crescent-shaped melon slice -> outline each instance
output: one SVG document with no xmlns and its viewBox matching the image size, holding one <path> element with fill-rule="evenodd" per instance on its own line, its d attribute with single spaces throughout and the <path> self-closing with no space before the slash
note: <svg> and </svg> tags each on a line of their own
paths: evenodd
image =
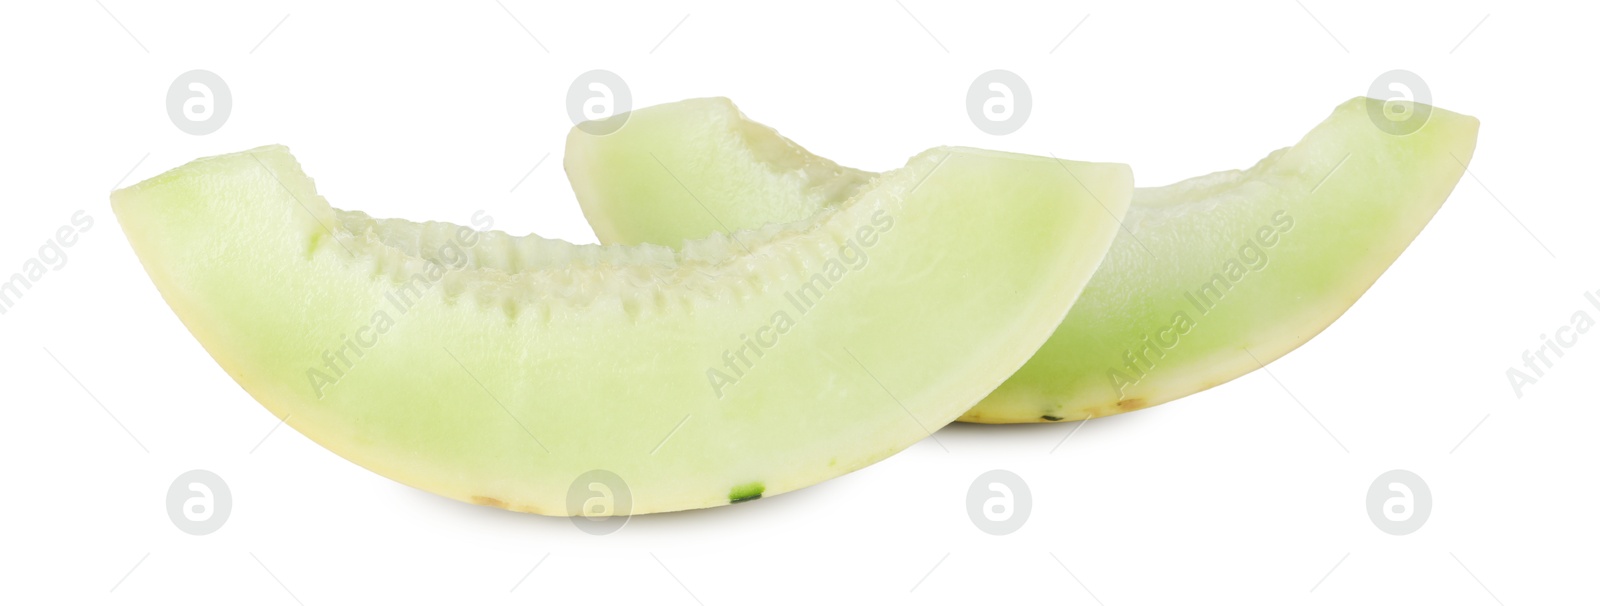
<svg viewBox="0 0 1600 606">
<path fill-rule="evenodd" d="M 619 479 L 603 489 L 616 513 L 646 513 L 708 507 L 794 490 L 857 469 L 893 454 L 952 421 L 1022 365 L 1060 321 L 1106 251 L 1131 191 L 1131 174 L 1123 165 L 1071 163 L 1074 178 L 1052 159 L 967 149 L 932 149 L 804 221 L 685 243 L 680 252 L 657 246 L 598 246 L 369 216 L 330 208 L 286 148 L 269 147 L 202 159 L 112 194 L 113 208 L 130 242 L 159 291 L 197 340 L 244 389 L 289 425 L 332 451 L 393 480 L 455 499 L 527 512 L 574 515 L 598 477 Z"/>
<path fill-rule="evenodd" d="M 1105 261 L 1055 334 L 1023 368 L 960 420 L 987 423 L 1069 421 L 1114 414 L 1166 402 L 1234 379 L 1295 349 L 1332 323 L 1375 282 L 1428 222 L 1461 177 L 1476 145 L 1477 119 L 1420 104 L 1401 115 L 1429 114 L 1421 129 L 1394 135 L 1374 123 L 1394 107 L 1359 97 L 1344 104 L 1293 147 L 1277 150 L 1249 170 L 1220 172 L 1162 187 L 1136 188 L 1125 221 Z M 600 137 L 573 129 L 567 141 L 566 170 L 587 218 L 602 242 L 624 244 L 651 242 L 672 246 L 708 234 L 802 217 L 843 200 L 871 182 L 874 174 L 844 167 L 808 152 L 770 128 L 747 119 L 725 98 L 686 100 L 634 111 L 620 131 Z"/>
</svg>

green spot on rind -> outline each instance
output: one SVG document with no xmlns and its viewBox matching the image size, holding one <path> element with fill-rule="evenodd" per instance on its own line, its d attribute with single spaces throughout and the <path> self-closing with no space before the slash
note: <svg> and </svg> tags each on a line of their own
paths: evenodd
<svg viewBox="0 0 1600 606">
<path fill-rule="evenodd" d="M 765 488 L 763 483 L 759 482 L 753 482 L 737 486 L 730 491 L 729 496 L 730 503 L 737 503 L 759 499 L 764 492 Z"/>
<path fill-rule="evenodd" d="M 1045 421 L 1055 422 L 1060 421 L 1064 418 L 1050 415 L 1042 415 L 1040 418 Z"/>
</svg>

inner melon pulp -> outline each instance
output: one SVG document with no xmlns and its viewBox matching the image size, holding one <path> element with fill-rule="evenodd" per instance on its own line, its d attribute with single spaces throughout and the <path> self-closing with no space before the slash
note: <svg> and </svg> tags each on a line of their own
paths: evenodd
<svg viewBox="0 0 1600 606">
<path fill-rule="evenodd" d="M 1366 291 L 1429 221 L 1457 183 L 1474 151 L 1478 122 L 1473 118 L 1433 107 L 1423 128 L 1406 135 L 1389 134 L 1372 122 L 1366 97 L 1345 102 L 1295 146 L 1275 151 L 1252 168 L 1210 174 L 1162 187 L 1137 188 L 1121 229 L 1104 262 L 1054 335 L 1020 371 L 961 418 L 964 422 L 1009 423 L 1080 420 L 1144 408 L 1225 383 L 1291 351 L 1331 324 Z M 585 213 L 601 242 L 623 244 L 651 242 L 674 246 L 703 235 L 790 220 L 833 205 L 872 182 L 873 174 L 842 166 L 809 152 L 765 126 L 747 119 L 725 98 L 688 100 L 634 111 L 621 130 L 601 138 L 573 128 L 567 140 L 566 170 Z"/>
<path fill-rule="evenodd" d="M 1132 186 L 1126 166 L 1073 162 L 1074 180 L 1052 159 L 960 148 L 932 149 L 807 220 L 685 243 L 680 252 L 657 246 L 598 246 L 369 216 L 331 208 L 284 147 L 267 147 L 193 162 L 113 194 L 113 208 L 131 244 L 164 298 L 201 344 L 244 389 L 289 425 L 332 451 L 389 478 L 454 499 L 524 511 L 567 516 L 569 486 L 591 470 L 606 470 L 626 482 L 633 514 L 699 508 L 783 493 L 849 472 L 895 453 L 953 420 L 1018 368 L 1058 324 L 1108 248 Z"/>
</svg>

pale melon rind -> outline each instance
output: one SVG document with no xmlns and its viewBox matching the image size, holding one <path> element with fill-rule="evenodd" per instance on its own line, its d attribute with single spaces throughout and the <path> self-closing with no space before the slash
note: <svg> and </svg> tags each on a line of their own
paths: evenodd
<svg viewBox="0 0 1600 606">
<path fill-rule="evenodd" d="M 1294 147 L 1278 150 L 1249 170 L 1221 172 L 1162 187 L 1136 189 L 1124 225 L 1101 267 L 1056 333 L 1020 371 L 960 419 L 973 422 L 1002 423 L 1080 420 L 1155 405 L 1229 381 L 1291 351 L 1331 324 L 1364 293 L 1417 235 L 1449 195 L 1474 154 L 1478 121 L 1434 107 L 1424 127 L 1407 135 L 1389 134 L 1371 122 L 1366 97 L 1344 103 Z M 863 182 L 860 172 L 831 163 L 745 118 L 726 99 L 699 99 L 634 111 L 623 130 L 602 138 L 573 130 L 568 139 L 566 170 L 585 211 L 603 243 L 671 243 L 717 231 L 745 228 L 827 207 Z M 752 207 L 739 191 L 760 191 Z M 691 197 L 696 191 L 728 192 L 723 195 Z"/>
<path fill-rule="evenodd" d="M 365 216 L 330 208 L 284 147 L 269 147 L 199 160 L 113 194 L 112 205 L 131 244 L 162 295 L 199 342 L 242 387 L 287 424 L 339 455 L 399 482 L 464 501 L 544 514 L 568 515 L 568 488 L 587 472 L 605 469 L 627 482 L 634 514 L 691 509 L 779 494 L 849 472 L 899 451 L 954 419 L 1023 364 L 1059 322 L 1108 247 L 1132 185 L 1125 166 L 1071 163 L 1079 178 L 1098 189 L 1098 203 L 1052 159 L 966 149 L 932 149 L 835 208 L 793 224 L 692 242 L 680 253 L 660 247 L 601 247 Z M 719 393 L 708 374 L 742 351 L 753 363 Z M 771 344 L 757 355 L 740 347 L 765 338 Z M 772 328 L 780 311 L 790 316 L 783 330 Z M 798 292 L 810 302 L 801 310 L 791 298 Z"/>
</svg>

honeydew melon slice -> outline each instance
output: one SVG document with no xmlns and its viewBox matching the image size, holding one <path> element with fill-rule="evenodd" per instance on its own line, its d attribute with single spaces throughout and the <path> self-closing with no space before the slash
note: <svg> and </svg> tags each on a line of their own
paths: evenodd
<svg viewBox="0 0 1600 606">
<path fill-rule="evenodd" d="M 1104 262 L 1055 334 L 1025 366 L 960 420 L 987 423 L 1069 421 L 1109 415 L 1163 403 L 1234 379 L 1295 349 L 1332 323 L 1375 282 L 1427 223 L 1457 183 L 1474 151 L 1478 121 L 1434 107 L 1420 130 L 1401 136 L 1381 130 L 1368 115 L 1369 98 L 1346 101 L 1295 146 L 1275 151 L 1250 169 L 1220 172 L 1161 187 L 1136 188 L 1124 224 Z M 714 232 L 747 228 L 824 209 L 870 183 L 872 176 L 813 155 L 769 128 L 747 119 L 725 98 L 683 101 L 634 111 L 622 129 L 602 138 L 573 129 L 567 141 L 566 171 L 587 217 L 602 242 L 678 244 Z"/>
<path fill-rule="evenodd" d="M 799 489 L 888 457 L 956 418 L 1018 368 L 1048 337 L 1103 257 L 1131 189 L 1131 173 L 1122 165 L 1072 163 L 1075 180 L 1052 159 L 960 148 L 930 150 L 804 221 L 686 243 L 680 252 L 657 246 L 605 247 L 370 216 L 331 208 L 284 147 L 201 159 L 112 194 L 113 208 L 135 251 L 161 294 L 199 342 L 242 387 L 289 426 L 357 464 L 405 484 L 463 501 L 543 514 L 581 514 L 568 494 L 593 494 L 586 478 L 617 477 L 623 486 L 605 483 L 608 513 L 645 513 L 708 507 Z"/>
</svg>

